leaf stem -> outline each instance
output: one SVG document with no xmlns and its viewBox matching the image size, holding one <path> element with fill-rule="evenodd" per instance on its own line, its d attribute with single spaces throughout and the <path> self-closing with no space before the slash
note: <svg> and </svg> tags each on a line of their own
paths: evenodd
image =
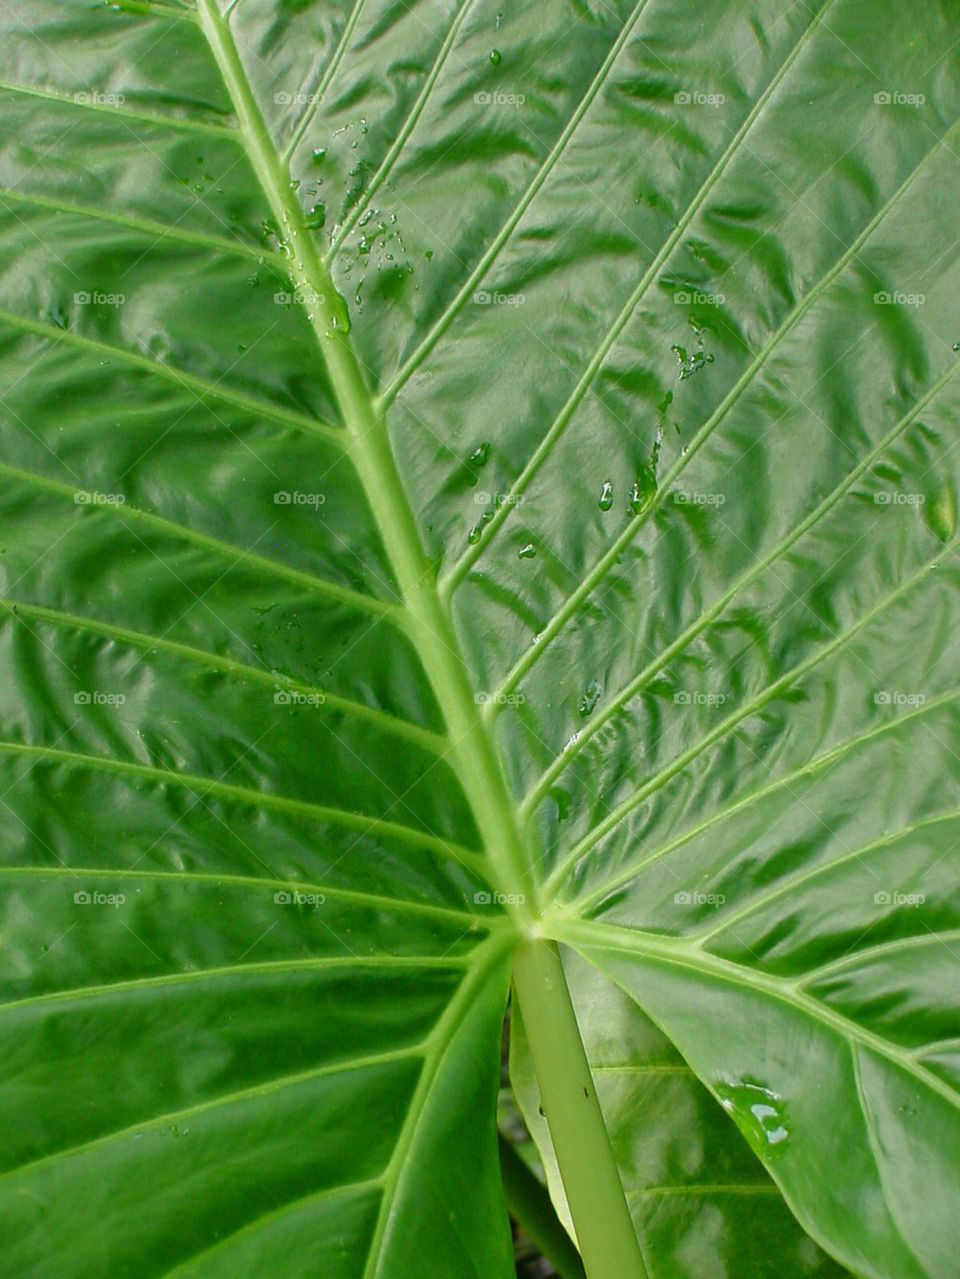
<svg viewBox="0 0 960 1279">
<path fill-rule="evenodd" d="M 531 1171 L 510 1140 L 501 1132 L 499 1136 L 500 1164 L 505 1197 L 511 1215 L 557 1272 L 561 1279 L 586 1279 L 582 1261 L 576 1247 L 558 1217 L 546 1188 Z"/>
<path fill-rule="evenodd" d="M 513 981 L 540 1089 L 541 1105 L 547 1120 L 587 1275 L 592 1279 L 649 1279 L 627 1204 L 577 1024 L 557 946 L 552 942 L 538 939 L 521 943 L 513 958 Z"/>
</svg>

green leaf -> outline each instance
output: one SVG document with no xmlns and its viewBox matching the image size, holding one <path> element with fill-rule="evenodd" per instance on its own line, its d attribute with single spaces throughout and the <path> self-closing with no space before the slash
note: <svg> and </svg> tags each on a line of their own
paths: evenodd
<svg viewBox="0 0 960 1279">
<path fill-rule="evenodd" d="M 955 1268 L 959 1018 L 957 530 L 960 292 L 954 232 L 960 78 L 950 7 L 732 1 L 704 15 L 675 0 L 567 0 L 548 6 L 389 0 L 126 0 L 116 5 L 30 0 L 0 15 L 0 597 L 0 1113 L 6 1275 L 506 1279 L 513 1267 L 495 1135 L 500 1035 L 510 977 L 527 1041 L 514 1042 L 515 1084 L 591 1279 L 857 1274 L 878 1279 L 940 1279 Z M 641 1082 L 651 1065 L 678 1067 L 679 1095 Z M 749 1206 L 691 1186 L 753 1187 Z"/>
</svg>

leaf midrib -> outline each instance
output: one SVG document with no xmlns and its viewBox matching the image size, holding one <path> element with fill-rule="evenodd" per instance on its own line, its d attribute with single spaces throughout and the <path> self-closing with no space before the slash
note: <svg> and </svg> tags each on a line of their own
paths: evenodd
<svg viewBox="0 0 960 1279">
<path fill-rule="evenodd" d="M 461 648 L 449 612 L 437 591 L 435 570 L 423 550 L 413 511 L 403 485 L 381 413 L 369 391 L 350 340 L 348 311 L 321 259 L 286 168 L 277 152 L 252 90 L 230 30 L 212 0 L 198 0 L 200 23 L 235 111 L 248 159 L 281 230 L 297 292 L 320 301 L 305 310 L 327 370 L 347 438 L 345 449 L 365 492 L 406 609 L 409 635 L 432 686 L 450 737 L 452 762 L 477 824 L 494 881 L 513 894 L 523 885 L 531 897 L 509 908 L 519 918 L 529 918 L 535 911 L 522 835 L 497 753 L 478 712 Z"/>
</svg>

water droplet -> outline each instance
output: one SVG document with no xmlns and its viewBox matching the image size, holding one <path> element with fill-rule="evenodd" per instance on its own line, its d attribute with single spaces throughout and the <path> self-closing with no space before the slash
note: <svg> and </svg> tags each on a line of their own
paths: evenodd
<svg viewBox="0 0 960 1279">
<path fill-rule="evenodd" d="M 469 458 L 469 463 L 474 466 L 481 467 L 485 465 L 488 460 L 491 446 L 489 442 L 483 442 L 472 452 Z"/>
<path fill-rule="evenodd" d="M 611 481 L 608 480 L 603 483 L 598 505 L 602 511 L 608 511 L 612 508 L 614 499 L 613 496 L 613 486 Z"/>
<path fill-rule="evenodd" d="M 925 523 L 940 541 L 946 543 L 954 537 L 957 529 L 957 509 L 954 491 L 943 481 L 934 492 L 919 508 Z"/>
<path fill-rule="evenodd" d="M 723 1106 L 732 1116 L 754 1150 L 758 1155 L 768 1158 L 780 1152 L 790 1135 L 783 1100 L 773 1091 L 755 1082 L 720 1080 L 714 1086 Z"/>
<path fill-rule="evenodd" d="M 313 165 L 318 166 L 322 165 L 326 157 L 327 153 L 326 148 L 322 147 L 315 148 L 312 154 L 312 161 Z"/>
<path fill-rule="evenodd" d="M 433 255 L 433 249 L 426 249 L 424 253 L 425 258 L 428 260 L 432 259 Z"/>
<path fill-rule="evenodd" d="M 677 357 L 679 368 L 679 380 L 686 380 L 706 365 L 713 362 L 714 356 L 701 350 L 690 353 L 681 345 L 672 345 L 671 349 Z"/>
<path fill-rule="evenodd" d="M 955 342 L 952 346 L 952 350 L 955 352 L 960 352 L 960 342 Z"/>
<path fill-rule="evenodd" d="M 490 54 L 489 57 L 490 62 L 494 65 L 499 65 L 502 59 L 502 53 L 497 49 L 493 49 Z"/>
<path fill-rule="evenodd" d="M 533 543 L 528 543 L 518 551 L 518 557 L 522 559 L 531 559 L 535 557 L 537 553 L 536 548 Z"/>
<path fill-rule="evenodd" d="M 578 702 L 578 711 L 581 716 L 585 717 L 592 713 L 598 702 L 602 692 L 602 686 L 596 681 L 591 681 L 584 693 L 580 698 Z"/>
<path fill-rule="evenodd" d="M 628 513 L 632 516 L 636 516 L 642 513 L 655 493 L 657 486 L 656 477 L 651 467 L 644 467 L 638 479 L 632 486 L 631 495 L 628 505 Z"/>
<path fill-rule="evenodd" d="M 305 225 L 308 229 L 315 230 L 322 229 L 325 223 L 326 215 L 325 205 L 321 202 L 317 202 L 305 217 Z"/>
<path fill-rule="evenodd" d="M 493 513 L 488 511 L 483 513 L 468 535 L 468 542 L 474 546 L 480 541 L 484 527 L 493 519 Z"/>
</svg>

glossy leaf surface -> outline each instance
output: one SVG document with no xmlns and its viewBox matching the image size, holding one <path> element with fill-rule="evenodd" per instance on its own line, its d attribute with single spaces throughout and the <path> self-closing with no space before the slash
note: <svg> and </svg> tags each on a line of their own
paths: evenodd
<svg viewBox="0 0 960 1279">
<path fill-rule="evenodd" d="M 584 1039 L 595 1065 L 687 1064 L 684 1125 L 662 1130 L 664 1098 L 598 1087 L 651 1276 L 767 1276 L 764 1234 L 784 1253 L 780 1274 L 942 1279 L 955 1268 L 958 1128 L 958 783 L 957 350 L 958 13 L 954 5 L 727 3 L 696 15 L 680 0 L 532 5 L 251 0 L 109 6 L 30 0 L 0 14 L 0 594 L 0 849 L 0 1151 L 5 1273 L 15 1276 L 508 1276 L 512 1265 L 494 1133 L 500 1029 L 514 948 L 533 931 L 580 953 L 570 972 Z M 683 1212 L 652 1213 L 643 1188 L 715 1183 L 722 1168 L 763 1188 L 749 1252 L 730 1203 L 680 1194 Z"/>
</svg>

